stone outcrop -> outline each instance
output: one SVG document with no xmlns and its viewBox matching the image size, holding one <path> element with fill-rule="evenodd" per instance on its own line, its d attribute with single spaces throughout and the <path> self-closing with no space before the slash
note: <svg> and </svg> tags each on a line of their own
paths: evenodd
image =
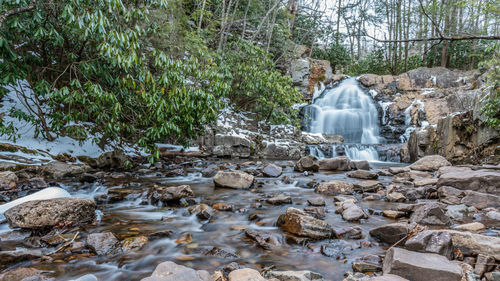
<svg viewBox="0 0 500 281">
<path fill-rule="evenodd" d="M 445 173 L 440 176 L 437 185 L 438 187 L 447 186 L 462 190 L 470 190 L 480 192 L 500 195 L 500 170 L 464 170 L 453 172 Z"/>
<path fill-rule="evenodd" d="M 219 187 L 234 188 L 234 189 L 249 188 L 253 185 L 254 180 L 254 176 L 243 172 L 235 171 L 226 172 L 224 171 L 219 171 L 213 179 L 215 186 Z"/>
</svg>

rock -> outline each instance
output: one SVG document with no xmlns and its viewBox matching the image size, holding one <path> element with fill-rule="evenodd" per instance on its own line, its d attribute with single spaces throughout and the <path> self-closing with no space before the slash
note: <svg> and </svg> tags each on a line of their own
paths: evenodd
<svg viewBox="0 0 500 281">
<path fill-rule="evenodd" d="M 399 248 L 391 248 L 386 255 L 383 266 L 383 274 L 394 274 L 408 279 L 414 281 L 427 281 L 431 280 L 442 281 L 456 281 L 462 279 L 462 270 L 460 266 L 453 262 L 449 261 L 446 257 L 436 254 L 414 252 Z"/>
<path fill-rule="evenodd" d="M 313 217 L 321 220 L 325 218 L 325 208 L 317 207 L 310 207 L 308 208 L 304 208 L 304 212 Z"/>
<path fill-rule="evenodd" d="M 410 221 L 423 225 L 442 225 L 440 226 L 446 225 L 450 222 L 449 219 L 437 203 L 426 203 L 416 208 L 416 209 L 410 218 Z"/>
<path fill-rule="evenodd" d="M 500 237 L 489 236 L 466 232 L 451 230 L 446 230 L 451 236 L 454 247 L 459 249 L 464 255 L 468 255 L 481 254 L 488 256 L 493 256 L 496 260 L 500 260 Z"/>
<path fill-rule="evenodd" d="M 47 280 L 47 279 L 41 276 L 39 271 L 36 270 L 32 268 L 26 267 L 20 267 L 22 268 L 18 268 L 7 271 L 0 279 L 0 281 L 34 281 Z"/>
<path fill-rule="evenodd" d="M 0 190 L 7 190 L 15 188 L 17 185 L 18 178 L 14 172 L 8 171 L 2 171 L 4 172 L 0 172 Z"/>
<path fill-rule="evenodd" d="M 489 207 L 497 208 L 500 207 L 500 196 L 496 196 L 496 195 L 478 192 L 472 191 L 467 191 L 464 196 L 461 200 L 460 202 L 468 206 L 472 206 L 478 209 L 483 209 Z"/>
<path fill-rule="evenodd" d="M 249 229 L 245 231 L 246 236 L 255 241 L 258 245 L 267 250 L 277 246 L 280 245 L 280 244 L 277 237 L 271 233 L 264 232 L 251 229 Z"/>
<path fill-rule="evenodd" d="M 194 196 L 194 192 L 192 190 L 189 185 L 172 186 L 166 187 L 168 186 L 162 186 L 154 185 L 150 190 L 148 196 L 153 204 L 157 204 L 159 202 L 166 204 L 178 201 L 184 198 L 190 198 Z"/>
<path fill-rule="evenodd" d="M 291 207 L 289 207 L 286 212 L 286 213 L 279 216 L 277 222 L 277 226 L 283 230 L 296 235 L 308 237 L 315 239 L 323 239 L 330 238 L 332 234 L 332 227 L 327 223 L 325 221 L 314 218 L 308 215 L 304 212 L 298 209 Z"/>
<path fill-rule="evenodd" d="M 405 244 L 406 249 L 413 251 L 439 254 L 451 259 L 453 250 L 453 246 L 452 242 L 451 237 L 448 232 L 444 231 L 432 230 L 425 230 L 407 240 Z"/>
<path fill-rule="evenodd" d="M 242 269 L 238 269 L 231 272 L 228 276 L 228 281 L 266 281 L 266 279 L 262 277 L 258 271 L 253 269 L 248 268 L 244 268 Z"/>
<path fill-rule="evenodd" d="M 500 221 L 500 212 L 493 210 L 488 212 L 487 211 L 486 216 L 490 219 Z"/>
<path fill-rule="evenodd" d="M 495 267 L 495 260 L 496 259 L 491 256 L 487 256 L 485 255 L 479 254 L 477 258 L 477 261 L 474 268 L 474 273 L 478 275 L 479 277 L 483 276 L 483 274 L 494 269 Z"/>
<path fill-rule="evenodd" d="M 396 175 L 401 173 L 410 172 L 410 168 L 408 167 L 390 167 L 388 170 L 391 174 Z"/>
<path fill-rule="evenodd" d="M 352 226 L 354 227 L 334 227 L 333 231 L 334 235 L 337 239 L 362 239 L 363 237 L 363 233 L 361 228 L 357 226 Z"/>
<path fill-rule="evenodd" d="M 183 168 L 176 168 L 174 169 L 170 169 L 162 172 L 165 177 L 180 177 L 187 176 L 187 173 L 185 169 Z"/>
<path fill-rule="evenodd" d="M 213 179 L 214 183 L 216 187 L 223 187 L 236 189 L 249 188 L 253 185 L 254 180 L 254 176 L 243 172 L 233 171 L 229 172 L 219 171 Z"/>
<path fill-rule="evenodd" d="M 346 278 L 343 279 L 343 281 L 366 281 L 370 280 L 370 277 L 364 273 L 358 272 L 352 273 L 354 272 L 347 272 L 343 274 Z"/>
<path fill-rule="evenodd" d="M 361 179 L 372 180 L 378 179 L 378 174 L 376 173 L 365 170 L 357 170 L 347 173 L 347 176 L 353 178 Z"/>
<path fill-rule="evenodd" d="M 340 157 L 321 159 L 319 162 L 319 168 L 320 170 L 341 171 L 348 171 L 352 169 L 351 164 L 351 163 L 348 157 L 344 156 L 338 156 Z"/>
<path fill-rule="evenodd" d="M 359 221 L 360 219 L 364 219 L 368 218 L 368 216 L 364 211 L 364 210 L 355 204 L 349 201 L 347 202 L 342 203 L 340 210 L 343 219 L 347 221 Z"/>
<path fill-rule="evenodd" d="M 227 251 L 223 249 L 217 247 L 213 247 L 213 248 L 205 252 L 204 255 L 205 256 L 215 257 L 221 259 L 232 259 L 239 258 L 239 256 L 233 253 Z"/>
<path fill-rule="evenodd" d="M 468 209 L 466 205 L 462 204 L 458 205 L 448 205 L 446 215 L 455 220 L 462 220 L 464 216 L 468 211 Z"/>
<path fill-rule="evenodd" d="M 380 182 L 373 180 L 366 180 L 359 183 L 355 183 L 354 186 L 354 190 L 361 193 L 368 192 L 375 192 L 379 189 L 385 188 L 384 187 Z"/>
<path fill-rule="evenodd" d="M 452 205 L 456 205 L 460 204 L 461 200 L 465 195 L 466 192 L 452 187 L 446 186 L 442 186 L 438 189 L 438 193 L 439 199 L 440 201 L 446 204 Z"/>
<path fill-rule="evenodd" d="M 291 204 L 292 204 L 292 200 L 290 196 L 285 196 L 287 195 L 280 194 L 280 195 L 267 199 L 266 202 L 273 205 Z"/>
<path fill-rule="evenodd" d="M 400 218 L 406 216 L 406 212 L 391 210 L 385 210 L 382 212 L 383 216 L 394 219 Z"/>
<path fill-rule="evenodd" d="M 127 156 L 126 156 L 122 150 L 115 150 L 111 152 L 106 152 L 102 154 L 97 158 L 96 159 L 92 159 L 86 164 L 89 164 L 92 168 L 105 169 L 121 169 L 126 168 L 125 166 L 128 161 L 129 161 Z"/>
<path fill-rule="evenodd" d="M 434 178 L 425 178 L 421 179 L 418 179 L 413 182 L 415 188 L 416 187 L 429 186 L 433 186 L 437 184 L 438 179 Z"/>
<path fill-rule="evenodd" d="M 262 172 L 265 176 L 272 177 L 279 177 L 282 173 L 282 168 L 274 164 L 268 164 L 262 171 Z"/>
<path fill-rule="evenodd" d="M 383 274 L 385 275 L 373 277 L 367 280 L 370 281 L 409 281 L 409 280 L 396 275 L 390 274 Z"/>
<path fill-rule="evenodd" d="M 224 157 L 239 157 L 246 158 L 250 156 L 251 152 L 252 143 L 246 136 L 226 135 L 220 134 L 216 134 L 214 141 L 214 147 L 212 152 L 215 156 Z"/>
<path fill-rule="evenodd" d="M 354 185 L 350 183 L 343 181 L 334 180 L 326 183 L 321 183 L 317 185 L 314 191 L 318 193 L 327 194 L 352 194 L 354 189 Z"/>
<path fill-rule="evenodd" d="M 202 204 L 199 204 L 189 207 L 188 210 L 190 213 L 191 214 L 196 214 L 197 217 L 203 220 L 207 220 L 211 218 L 214 214 L 214 209 L 205 204 L 201 203 Z"/>
<path fill-rule="evenodd" d="M 496 271 L 494 272 L 490 272 L 485 274 L 485 276 L 487 280 L 488 281 L 500 281 L 500 271 Z"/>
<path fill-rule="evenodd" d="M 270 278 L 275 278 L 280 281 L 322 281 L 324 280 L 321 274 L 309 271 L 271 271 L 266 275 Z"/>
<path fill-rule="evenodd" d="M 17 228 L 36 229 L 55 226 L 62 223 L 65 224 L 77 224 L 92 223 L 96 217 L 95 213 L 96 205 L 94 201 L 88 199 L 73 197 L 67 198 L 60 198 L 44 200 L 29 201 L 8 209 L 4 215 L 11 228 Z"/>
<path fill-rule="evenodd" d="M 428 155 L 430 156 L 425 156 L 408 167 L 413 170 L 426 171 L 436 171 L 440 168 L 446 166 L 452 166 L 452 164 L 445 158 L 439 155 Z"/>
<path fill-rule="evenodd" d="M 133 250 L 142 248 L 145 244 L 149 242 L 149 241 L 148 237 L 144 236 L 139 236 L 135 237 L 131 237 L 127 238 L 122 241 L 121 246 L 123 251 L 126 252 Z"/>
<path fill-rule="evenodd" d="M 392 193 L 387 194 L 385 199 L 389 202 L 403 202 L 407 199 L 406 198 L 402 193 L 398 192 L 390 192 Z"/>
<path fill-rule="evenodd" d="M 364 160 L 360 160 L 356 161 L 351 161 L 351 166 L 357 170 L 370 170 L 371 167 L 368 161 Z"/>
<path fill-rule="evenodd" d="M 485 225 L 479 222 L 475 222 L 471 223 L 454 226 L 456 227 L 453 228 L 459 230 L 464 231 L 475 232 L 486 229 Z"/>
<path fill-rule="evenodd" d="M 453 187 L 460 190 L 469 190 L 496 195 L 500 195 L 500 171 L 486 170 L 465 170 L 467 171 L 462 171 L 446 173 L 441 175 L 438 181 L 437 186 L 439 187 L 444 186 L 448 186 Z"/>
<path fill-rule="evenodd" d="M 76 177 L 87 172 L 90 168 L 90 166 L 86 165 L 72 164 L 68 164 L 64 162 L 54 161 L 42 167 L 42 171 L 49 177 L 55 179 L 59 179 L 72 176 Z"/>
<path fill-rule="evenodd" d="M 379 256 L 373 255 L 367 255 L 369 256 L 364 256 L 355 260 L 352 265 L 353 270 L 356 272 L 364 272 L 362 273 L 370 272 L 374 272 L 381 271 L 382 269 L 382 260 Z"/>
<path fill-rule="evenodd" d="M 213 280 L 208 272 L 200 270 L 196 272 L 194 269 L 183 266 L 170 261 L 168 261 L 159 264 L 154 271 L 150 277 L 143 278 L 141 281 L 211 281 Z"/>
<path fill-rule="evenodd" d="M 100 233 L 93 233 L 88 235 L 86 242 L 87 247 L 88 247 L 98 255 L 112 255 L 116 254 L 120 252 L 119 248 L 120 244 L 114 234 L 110 232 L 104 232 Z"/>
<path fill-rule="evenodd" d="M 320 168 L 318 159 L 314 156 L 310 155 L 300 158 L 296 163 L 294 167 L 294 170 L 298 172 L 302 172 L 306 171 L 317 172 Z"/>
<path fill-rule="evenodd" d="M 325 206 L 326 204 L 324 199 L 320 197 L 317 197 L 313 198 L 307 199 L 307 203 L 312 206 Z"/>
<path fill-rule="evenodd" d="M 6 251 L 0 251 L 0 260 L 2 261 L 0 265 L 0 269 L 3 269 L 9 266 L 9 265 L 18 263 L 23 261 L 36 259 L 42 257 L 42 253 L 41 250 L 34 250 L 23 248 L 16 248 L 16 250 Z"/>
<path fill-rule="evenodd" d="M 233 211 L 234 207 L 232 204 L 224 203 L 217 203 L 213 205 L 212 208 L 219 211 Z"/>
<path fill-rule="evenodd" d="M 393 244 L 399 241 L 405 237 L 408 233 L 409 229 L 407 223 L 393 223 L 389 224 L 383 225 L 370 230 L 370 235 L 376 239 L 384 243 Z"/>
<path fill-rule="evenodd" d="M 219 169 L 220 168 L 216 165 L 209 165 L 208 167 L 204 168 L 201 172 L 202 176 L 207 178 L 215 176 L 215 175 Z"/>
</svg>

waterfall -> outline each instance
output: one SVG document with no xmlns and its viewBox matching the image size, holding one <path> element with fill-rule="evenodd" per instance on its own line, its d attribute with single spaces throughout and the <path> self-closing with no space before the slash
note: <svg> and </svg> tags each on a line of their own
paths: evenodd
<svg viewBox="0 0 500 281">
<path fill-rule="evenodd" d="M 378 144 L 384 139 L 379 136 L 378 111 L 372 97 L 360 88 L 355 78 L 348 78 L 332 89 L 326 90 L 314 99 L 313 103 L 305 108 L 305 114 L 306 118 L 305 123 L 306 130 L 313 133 L 338 134 L 343 136 L 346 145 L 337 145 L 334 149 L 332 156 L 340 155 L 335 151 L 339 146 L 343 146 L 346 155 L 353 160 L 369 160 L 373 161 L 378 160 L 378 154 L 375 148 L 368 144 Z M 364 144 L 361 146 L 355 146 L 350 144 Z"/>
</svg>

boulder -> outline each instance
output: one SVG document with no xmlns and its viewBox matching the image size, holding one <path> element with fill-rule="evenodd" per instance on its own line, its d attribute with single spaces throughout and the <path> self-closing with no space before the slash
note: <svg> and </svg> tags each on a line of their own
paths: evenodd
<svg viewBox="0 0 500 281">
<path fill-rule="evenodd" d="M 37 249 L 16 248 L 15 250 L 4 251 L 0 251 L 0 260 L 2 261 L 0 265 L 0 269 L 3 269 L 9 266 L 9 265 L 19 263 L 24 261 L 37 259 L 42 257 L 42 251 Z"/>
<path fill-rule="evenodd" d="M 448 204 L 456 205 L 460 204 L 461 200 L 465 195 L 466 192 L 452 187 L 446 186 L 441 186 L 438 190 L 439 201 L 443 203 Z"/>
<path fill-rule="evenodd" d="M 194 192 L 192 190 L 189 185 L 172 186 L 166 187 L 168 186 L 162 186 L 154 185 L 150 190 L 148 196 L 153 204 L 160 202 L 166 204 L 178 201 L 184 198 L 189 198 L 194 196 Z"/>
<path fill-rule="evenodd" d="M 451 237 L 448 232 L 444 231 L 434 230 L 425 230 L 407 240 L 405 244 L 406 249 L 413 251 L 422 252 L 433 253 L 441 255 L 451 259 L 453 250 L 453 246 L 452 242 Z"/>
<path fill-rule="evenodd" d="M 357 192 L 363 193 L 366 192 L 375 192 L 379 189 L 383 189 L 385 187 L 379 181 L 373 180 L 367 180 L 357 183 L 354 184 L 354 190 Z"/>
<path fill-rule="evenodd" d="M 94 201 L 88 199 L 73 197 L 67 198 L 58 198 L 54 199 L 29 201 L 13 207 L 6 211 L 4 215 L 11 228 L 16 228 L 37 229 L 41 228 L 52 227 L 62 223 L 67 224 L 75 224 L 92 223 L 96 217 L 95 213 L 96 205 Z"/>
<path fill-rule="evenodd" d="M 209 206 L 206 204 L 201 203 L 196 205 L 195 205 L 188 208 L 188 211 L 192 214 L 196 214 L 196 215 L 199 219 L 206 220 L 210 219 L 213 215 L 214 213 L 214 209 L 213 209 Z"/>
<path fill-rule="evenodd" d="M 291 204 L 292 202 L 292 201 L 291 197 L 283 194 L 281 194 L 274 197 L 270 198 L 269 198 L 265 201 L 268 203 L 274 205 Z"/>
<path fill-rule="evenodd" d="M 159 264 L 155 269 L 151 276 L 142 279 L 141 281 L 211 281 L 213 280 L 210 275 L 207 271 L 199 270 L 197 271 L 191 268 L 186 267 L 175 263 L 170 261 L 168 261 Z"/>
<path fill-rule="evenodd" d="M 279 177 L 282 173 L 282 168 L 274 164 L 270 164 L 265 167 L 264 168 L 262 171 L 263 174 L 268 177 Z"/>
<path fill-rule="evenodd" d="M 408 167 L 391 167 L 388 169 L 389 173 L 390 173 L 394 175 L 407 172 L 410 172 L 410 168 Z"/>
<path fill-rule="evenodd" d="M 321 197 L 317 197 L 313 198 L 307 199 L 307 203 L 312 206 L 324 206 L 326 205 L 325 200 Z"/>
<path fill-rule="evenodd" d="M 320 170 L 339 171 L 348 171 L 352 169 L 351 164 L 351 163 L 348 157 L 344 156 L 338 156 L 340 157 L 321 159 L 319 162 L 319 168 Z"/>
<path fill-rule="evenodd" d="M 470 190 L 485 193 L 496 195 L 500 195 L 500 171 L 488 170 L 468 170 L 464 171 L 460 171 L 447 173 L 441 175 L 437 183 L 438 187 L 444 186 L 448 186 L 453 187 L 460 190 Z"/>
<path fill-rule="evenodd" d="M 321 274 L 309 271 L 271 271 L 266 275 L 270 278 L 275 278 L 280 281 L 322 281 L 324 280 Z"/>
<path fill-rule="evenodd" d="M 428 155 L 416 161 L 416 162 L 409 166 L 409 168 L 413 170 L 426 171 L 436 171 L 440 168 L 446 166 L 452 166 L 452 164 L 445 158 L 439 155 Z"/>
<path fill-rule="evenodd" d="M 99 157 L 95 159 L 91 159 L 86 163 L 89 164 L 92 168 L 105 169 L 121 169 L 126 168 L 125 166 L 128 160 L 128 158 L 124 153 L 122 150 L 114 150 L 114 151 L 102 153 Z"/>
<path fill-rule="evenodd" d="M 258 271 L 253 269 L 248 268 L 244 268 L 242 269 L 238 269 L 231 272 L 228 276 L 228 281 L 266 281 L 266 279 L 262 277 Z"/>
<path fill-rule="evenodd" d="M 321 183 L 315 187 L 315 192 L 325 194 L 352 194 L 354 189 L 354 185 L 350 183 L 343 181 L 334 180 L 329 182 L 323 183 Z"/>
<path fill-rule="evenodd" d="M 406 198 L 402 193 L 398 192 L 391 192 L 386 195 L 386 201 L 391 202 L 403 202 L 407 199 Z"/>
<path fill-rule="evenodd" d="M 475 232 L 480 231 L 486 229 L 486 226 L 483 224 L 479 222 L 473 222 L 471 223 L 463 224 L 455 226 L 454 229 L 460 230 L 463 231 Z"/>
<path fill-rule="evenodd" d="M 17 185 L 18 178 L 14 172 L 10 171 L 2 171 L 4 172 L 0 172 L 0 190 L 7 190 L 15 188 Z"/>
<path fill-rule="evenodd" d="M 375 255 L 369 255 L 358 258 L 353 262 L 352 267 L 355 272 L 361 272 L 365 273 L 370 272 L 374 272 L 381 271 L 382 269 L 382 260 L 379 256 Z"/>
<path fill-rule="evenodd" d="M 383 225 L 370 230 L 370 235 L 376 239 L 384 243 L 393 244 L 397 242 L 406 237 L 409 231 L 408 224 L 404 223 L 393 223 L 389 224 Z"/>
<path fill-rule="evenodd" d="M 496 267 L 495 264 L 495 260 L 492 256 L 488 256 L 480 254 L 477 256 L 477 260 L 474 269 L 474 273 L 481 277 L 485 273 L 492 270 Z"/>
<path fill-rule="evenodd" d="M 214 145 L 212 153 L 216 156 L 223 157 L 241 157 L 246 158 L 250 156 L 251 152 L 252 143 L 248 138 L 244 136 L 235 135 L 231 135 L 215 134 Z"/>
<path fill-rule="evenodd" d="M 111 255 L 119 253 L 121 249 L 119 248 L 120 244 L 118 240 L 113 233 L 109 232 L 104 232 L 100 233 L 93 233 L 88 235 L 86 242 L 86 246 L 98 255 Z"/>
<path fill-rule="evenodd" d="M 223 187 L 237 189 L 250 188 L 253 184 L 254 180 L 254 176 L 243 172 L 235 171 L 225 172 L 220 170 L 213 179 L 214 183 L 216 187 Z"/>
<path fill-rule="evenodd" d="M 461 199 L 461 203 L 466 205 L 468 206 L 472 206 L 478 209 L 483 209 L 489 207 L 497 208 L 500 207 L 500 196 L 484 193 L 472 191 L 467 191 L 465 196 Z"/>
<path fill-rule="evenodd" d="M 252 229 L 249 229 L 245 231 L 246 236 L 254 241 L 261 247 L 264 249 L 268 250 L 280 245 L 278 238 L 275 234 L 256 230 Z"/>
<path fill-rule="evenodd" d="M 500 260 L 500 237 L 489 236 L 467 232 L 458 231 L 454 230 L 447 230 L 451 237 L 452 238 L 453 246 L 461 251 L 464 255 L 468 255 L 481 254 L 488 256 L 493 256 L 496 260 Z"/>
<path fill-rule="evenodd" d="M 302 172 L 306 171 L 317 172 L 320 168 L 318 159 L 314 156 L 310 155 L 309 156 L 305 156 L 301 158 L 296 163 L 294 167 L 294 170 L 298 172 Z"/>
<path fill-rule="evenodd" d="M 437 203 L 429 202 L 431 203 L 426 203 L 421 205 L 417 207 L 411 216 L 409 221 L 424 225 L 438 225 L 443 226 L 449 224 L 449 219 L 444 212 Z"/>
<path fill-rule="evenodd" d="M 383 274 L 394 274 L 408 279 L 414 281 L 427 281 L 431 280 L 436 281 L 454 281 L 461 280 L 462 276 L 462 268 L 457 264 L 448 260 L 446 257 L 437 254 L 427 253 L 422 253 L 410 251 L 400 248 L 391 248 L 386 255 L 383 266 Z"/>
<path fill-rule="evenodd" d="M 342 218 L 347 221 L 359 221 L 359 220 L 368 218 L 368 216 L 361 207 L 358 206 L 352 202 L 348 201 L 342 203 L 340 209 L 336 211 L 342 213 Z"/>
<path fill-rule="evenodd" d="M 289 207 L 286 211 L 286 213 L 279 216 L 277 222 L 277 226 L 281 228 L 282 230 L 296 235 L 301 236 L 309 237 L 315 239 L 324 239 L 332 237 L 332 228 L 329 224 L 322 220 L 317 219 L 309 215 L 303 211 L 292 207 Z"/>
<path fill-rule="evenodd" d="M 378 174 L 376 173 L 365 170 L 357 170 L 347 173 L 347 176 L 353 178 L 369 180 L 373 180 L 378 179 Z"/>
<path fill-rule="evenodd" d="M 408 279 L 404 278 L 401 277 L 396 275 L 390 274 L 383 274 L 385 275 L 373 277 L 367 280 L 370 281 L 409 281 Z"/>
<path fill-rule="evenodd" d="M 127 238 L 122 241 L 121 246 L 122 251 L 127 252 L 134 250 L 136 250 L 142 248 L 145 244 L 149 242 L 149 241 L 148 237 L 142 235 L 140 236 Z"/>
<path fill-rule="evenodd" d="M 22 268 L 18 268 L 10 270 L 4 273 L 2 277 L 0 277 L 0 281 L 36 281 L 49 280 L 42 276 L 40 271 L 34 269 L 29 267 L 20 267 Z"/>
<path fill-rule="evenodd" d="M 76 164 L 68 164 L 64 162 L 54 161 L 42 167 L 43 173 L 49 177 L 55 179 L 60 179 L 66 177 L 74 176 L 78 176 L 85 173 L 89 171 L 90 168 L 91 167 L 85 164 L 84 165 Z"/>
<path fill-rule="evenodd" d="M 352 167 L 357 170 L 370 170 L 371 167 L 368 161 L 364 160 L 359 160 L 355 161 L 351 161 Z"/>
</svg>

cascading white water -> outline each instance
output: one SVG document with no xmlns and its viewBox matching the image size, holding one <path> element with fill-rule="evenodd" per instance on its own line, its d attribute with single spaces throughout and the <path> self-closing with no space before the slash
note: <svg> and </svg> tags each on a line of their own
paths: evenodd
<svg viewBox="0 0 500 281">
<path fill-rule="evenodd" d="M 372 97 L 363 91 L 358 84 L 355 78 L 348 78 L 332 89 L 327 90 L 314 100 L 313 103 L 305 108 L 305 114 L 308 119 L 306 126 L 306 130 L 313 133 L 338 134 L 343 136 L 346 143 L 353 144 L 376 144 L 380 143 L 378 117 L 378 110 L 373 101 Z M 353 160 L 378 160 L 378 155 L 375 147 L 363 146 L 344 145 L 345 154 Z M 334 150 L 333 157 L 338 154 Z"/>
</svg>

